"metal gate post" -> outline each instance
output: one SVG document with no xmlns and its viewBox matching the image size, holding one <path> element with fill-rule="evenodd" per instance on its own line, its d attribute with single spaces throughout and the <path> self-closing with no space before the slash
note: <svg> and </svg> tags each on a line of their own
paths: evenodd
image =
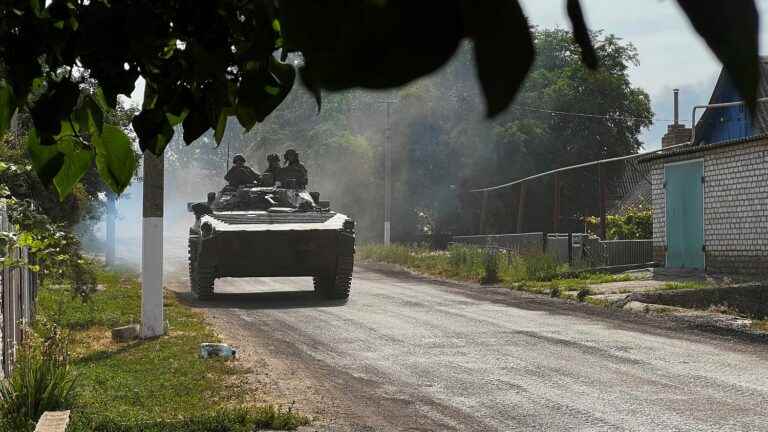
<svg viewBox="0 0 768 432">
<path fill-rule="evenodd" d="M 553 232 L 558 234 L 559 230 L 559 226 L 561 209 L 560 208 L 560 179 L 559 174 L 554 174 L 554 194 L 553 217 Z"/>
</svg>

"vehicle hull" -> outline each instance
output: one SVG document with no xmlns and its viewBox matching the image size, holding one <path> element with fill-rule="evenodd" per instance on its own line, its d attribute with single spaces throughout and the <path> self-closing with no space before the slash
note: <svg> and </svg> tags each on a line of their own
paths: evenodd
<svg viewBox="0 0 768 432">
<path fill-rule="evenodd" d="M 336 270 L 339 256 L 351 257 L 354 253 L 354 235 L 340 230 L 260 230 L 258 231 L 236 231 L 218 232 L 208 238 L 201 238 L 198 234 L 197 261 L 200 265 L 211 269 L 215 278 L 232 277 L 238 278 L 255 277 L 321 276 L 333 274 Z"/>
</svg>

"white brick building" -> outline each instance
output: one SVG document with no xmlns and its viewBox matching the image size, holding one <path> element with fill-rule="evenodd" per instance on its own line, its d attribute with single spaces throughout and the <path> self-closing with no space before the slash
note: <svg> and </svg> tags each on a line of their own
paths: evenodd
<svg viewBox="0 0 768 432">
<path fill-rule="evenodd" d="M 669 267 L 704 268 L 711 272 L 768 274 L 768 135 L 761 134 L 744 138 L 681 147 L 644 158 L 644 162 L 651 164 L 654 255 L 655 260 Z"/>
</svg>

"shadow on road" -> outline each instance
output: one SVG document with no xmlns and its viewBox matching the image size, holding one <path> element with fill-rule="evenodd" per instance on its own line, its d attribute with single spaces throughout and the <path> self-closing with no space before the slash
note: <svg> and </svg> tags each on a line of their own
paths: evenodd
<svg viewBox="0 0 768 432">
<path fill-rule="evenodd" d="M 271 292 L 247 293 L 216 293 L 213 299 L 203 301 L 196 299 L 191 292 L 178 293 L 179 298 L 189 305 L 194 308 L 221 309 L 232 309 L 263 310 L 309 308 L 339 307 L 346 304 L 346 300 L 327 300 L 317 296 L 313 291 L 269 291 Z"/>
</svg>

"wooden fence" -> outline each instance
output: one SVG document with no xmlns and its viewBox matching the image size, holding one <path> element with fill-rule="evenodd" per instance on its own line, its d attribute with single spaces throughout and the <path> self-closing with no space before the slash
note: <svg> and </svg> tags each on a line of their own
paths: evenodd
<svg viewBox="0 0 768 432">
<path fill-rule="evenodd" d="M 38 282 L 37 275 L 24 266 L 6 266 L 0 263 L 0 367 L 0 379 L 8 376 L 12 370 L 16 354 L 16 349 L 22 338 L 24 326 L 33 319 Z M 0 251 L 0 256 L 9 258 L 13 261 L 30 262 L 27 249 L 2 247 Z M 0 232 L 11 233 L 13 227 L 9 224 L 5 205 L 0 200 Z"/>
</svg>

